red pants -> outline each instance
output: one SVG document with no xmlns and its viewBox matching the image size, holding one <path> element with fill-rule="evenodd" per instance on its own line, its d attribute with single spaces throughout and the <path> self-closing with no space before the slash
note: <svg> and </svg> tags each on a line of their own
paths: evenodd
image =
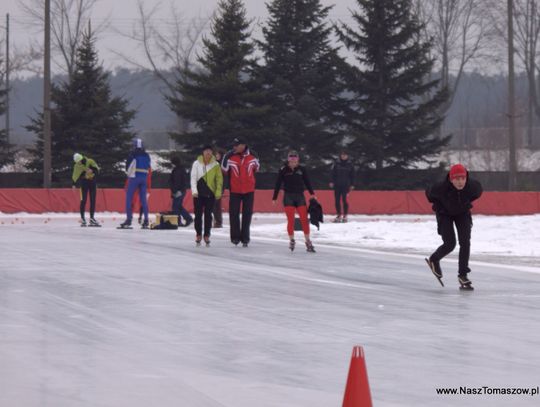
<svg viewBox="0 0 540 407">
<path fill-rule="evenodd" d="M 285 206 L 285 212 L 287 216 L 288 223 L 287 224 L 287 230 L 290 237 L 294 234 L 295 212 L 295 208 L 299 214 L 300 220 L 304 234 L 309 235 L 310 231 L 310 228 L 307 215 L 307 208 L 305 205 L 294 208 L 296 207 L 292 206 Z"/>
</svg>

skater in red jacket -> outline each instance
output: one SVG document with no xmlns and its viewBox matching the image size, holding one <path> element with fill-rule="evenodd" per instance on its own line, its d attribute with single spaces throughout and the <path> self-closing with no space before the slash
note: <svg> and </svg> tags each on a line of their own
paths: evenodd
<svg viewBox="0 0 540 407">
<path fill-rule="evenodd" d="M 305 168 L 299 164 L 299 154 L 295 151 L 289 151 L 287 159 L 287 163 L 281 168 L 276 181 L 273 197 L 273 204 L 276 204 L 277 198 L 282 185 L 284 190 L 283 204 L 287 218 L 287 229 L 290 241 L 289 247 L 291 251 L 295 249 L 294 229 L 295 217 L 295 212 L 298 212 L 305 238 L 306 247 L 308 252 L 315 252 L 314 247 L 310 239 L 310 228 L 307 213 L 306 201 L 303 190 L 307 189 L 312 197 L 316 199 L 315 194 Z"/>
<path fill-rule="evenodd" d="M 255 186 L 256 182 L 255 173 L 259 170 L 260 166 L 258 158 L 249 148 L 246 141 L 240 137 L 233 140 L 233 149 L 223 156 L 222 167 L 223 172 L 229 176 L 230 190 L 229 206 L 230 228 L 230 237 L 233 244 L 238 245 L 241 241 L 244 247 L 248 246 L 250 239 L 250 226 L 253 213 Z M 240 206 L 242 206 L 242 218 L 240 224 Z"/>
</svg>

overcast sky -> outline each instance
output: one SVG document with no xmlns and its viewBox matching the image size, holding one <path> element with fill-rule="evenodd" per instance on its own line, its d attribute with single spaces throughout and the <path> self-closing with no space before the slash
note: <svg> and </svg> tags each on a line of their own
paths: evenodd
<svg viewBox="0 0 540 407">
<path fill-rule="evenodd" d="M 130 51 L 136 55 L 138 60 L 143 61 L 142 54 L 133 49 L 134 44 L 121 35 L 118 31 L 129 33 L 137 20 L 136 0 L 99 0 L 95 7 L 93 14 L 93 27 L 108 18 L 110 22 L 110 28 L 100 33 L 97 45 L 100 58 L 108 69 L 112 69 L 117 66 L 128 65 L 112 51 Z M 0 27 L 5 30 L 6 13 L 10 13 L 10 32 L 12 47 L 22 49 L 33 39 L 42 41 L 42 35 L 37 27 L 32 28 L 27 25 L 29 20 L 20 7 L 20 3 L 27 0 L 0 0 Z M 216 7 L 218 0 L 172 0 L 177 8 L 182 11 L 186 19 L 208 16 Z M 331 12 L 330 19 L 350 22 L 350 8 L 357 9 L 356 0 L 322 0 L 323 5 L 332 5 L 337 3 Z M 267 17 L 265 2 L 261 0 L 244 0 L 249 18 L 263 22 Z M 170 8 L 171 0 L 145 0 L 144 5 L 148 10 L 159 3 L 161 12 L 159 18 L 168 19 L 168 12 Z M 255 28 L 255 35 L 261 32 Z M 3 31 L 1 38 L 6 35 Z"/>
</svg>

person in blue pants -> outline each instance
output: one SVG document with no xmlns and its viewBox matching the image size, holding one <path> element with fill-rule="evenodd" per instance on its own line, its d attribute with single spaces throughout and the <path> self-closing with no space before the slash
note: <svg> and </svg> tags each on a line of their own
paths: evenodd
<svg viewBox="0 0 540 407">
<path fill-rule="evenodd" d="M 126 228 L 131 226 L 132 218 L 132 201 L 134 194 L 138 191 L 141 204 L 143 210 L 144 220 L 142 224 L 142 228 L 148 228 L 149 224 L 148 215 L 147 192 L 147 179 L 151 166 L 151 160 L 149 154 L 145 151 L 142 139 L 137 138 L 133 142 L 133 150 L 127 160 L 126 165 L 128 180 L 128 184 L 126 196 L 126 219 L 119 227 Z"/>
</svg>

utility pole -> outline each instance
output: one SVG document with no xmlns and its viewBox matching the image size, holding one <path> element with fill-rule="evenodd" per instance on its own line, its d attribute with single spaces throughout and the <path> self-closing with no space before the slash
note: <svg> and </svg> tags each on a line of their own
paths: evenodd
<svg viewBox="0 0 540 407">
<path fill-rule="evenodd" d="M 510 191 L 515 190 L 516 186 L 517 167 L 516 152 L 515 129 L 515 84 L 514 61 L 514 41 L 513 18 L 513 0 L 507 0 L 508 10 L 508 75 L 508 100 L 509 138 L 509 179 L 508 188 Z"/>
<path fill-rule="evenodd" d="M 43 126 L 44 140 L 43 163 L 43 188 L 51 188 L 51 166 L 52 160 L 51 155 L 51 123 L 50 100 L 51 81 L 50 62 L 51 43 L 50 36 L 50 0 L 45 0 L 45 13 L 44 20 L 45 24 L 44 31 L 44 102 L 43 111 L 44 119 Z"/>
<path fill-rule="evenodd" d="M 6 108 L 5 115 L 6 113 L 5 121 L 6 138 L 7 140 L 8 152 L 9 154 L 10 138 L 10 101 L 9 97 L 10 93 L 10 51 L 9 46 L 10 42 L 9 33 L 10 35 L 9 21 L 9 12 L 6 15 L 6 63 L 5 61 L 6 69 Z"/>
</svg>

